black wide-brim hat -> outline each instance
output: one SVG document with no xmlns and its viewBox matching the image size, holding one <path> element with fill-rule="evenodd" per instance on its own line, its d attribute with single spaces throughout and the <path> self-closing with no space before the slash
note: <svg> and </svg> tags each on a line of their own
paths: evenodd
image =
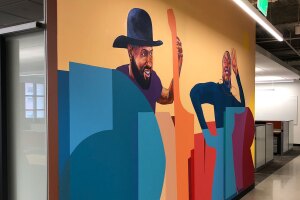
<svg viewBox="0 0 300 200">
<path fill-rule="evenodd" d="M 159 46 L 163 44 L 162 40 L 153 41 L 153 37 L 152 24 L 151 19 L 149 15 L 145 10 L 138 8 L 134 8 L 130 10 L 130 11 L 127 18 L 127 36 L 121 35 L 119 36 L 114 40 L 113 47 L 118 48 L 127 48 L 128 43 L 129 44 L 139 46 Z"/>
</svg>

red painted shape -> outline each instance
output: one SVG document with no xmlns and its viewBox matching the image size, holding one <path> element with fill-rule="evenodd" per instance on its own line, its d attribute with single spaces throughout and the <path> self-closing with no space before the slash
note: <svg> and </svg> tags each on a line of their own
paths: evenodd
<svg viewBox="0 0 300 200">
<path fill-rule="evenodd" d="M 243 156 L 244 140 L 245 130 L 247 111 L 244 112 L 240 114 L 235 114 L 235 119 L 234 128 L 232 136 L 233 152 L 234 168 L 236 183 L 237 191 L 239 192 L 243 190 L 244 189 L 243 180 L 244 180 L 243 175 L 243 169 L 244 171 L 243 164 L 243 160 L 244 154 Z"/>
<path fill-rule="evenodd" d="M 243 160 L 243 179 L 244 177 L 243 183 L 244 189 L 245 189 L 253 184 L 254 184 L 254 166 L 253 164 L 251 150 L 250 150 L 254 137 L 255 128 L 254 119 L 251 110 L 248 108 L 246 108 L 246 113 L 247 111 L 246 118 L 245 134 L 244 138 L 243 155 L 244 155 Z"/>
<path fill-rule="evenodd" d="M 212 192 L 214 173 L 215 164 L 216 158 L 216 153 L 215 149 L 210 147 L 206 145 L 205 140 L 202 133 L 194 135 L 194 150 L 191 151 L 191 157 L 189 160 L 189 168 L 190 200 L 212 200 Z M 239 123 L 235 123 L 233 138 L 233 148 L 234 152 L 235 172 L 238 176 L 237 181 L 237 185 L 239 192 L 246 189 L 254 183 L 254 169 L 250 147 L 251 148 L 254 136 L 254 119 L 252 114 L 249 108 L 246 108 L 245 112 L 241 114 L 235 115 L 235 121 Z M 212 135 L 217 135 L 216 130 L 215 122 L 206 123 Z"/>
<path fill-rule="evenodd" d="M 191 200 L 212 200 L 212 191 L 214 171 L 216 157 L 216 153 L 214 149 L 206 145 L 203 135 L 201 134 L 194 134 L 195 147 L 193 151 L 192 149 L 191 156 L 191 160 L 190 165 L 191 174 L 190 183 L 191 187 L 190 194 Z M 216 135 L 216 127 L 214 122 L 208 122 L 208 127 L 213 135 Z"/>
<path fill-rule="evenodd" d="M 189 199 L 191 200 L 195 199 L 195 185 L 194 181 L 195 183 L 194 176 L 195 178 L 194 171 L 195 173 L 194 166 L 194 150 L 192 150 L 191 153 L 191 157 L 189 159 L 189 167 L 188 165 L 189 169 Z"/>
</svg>

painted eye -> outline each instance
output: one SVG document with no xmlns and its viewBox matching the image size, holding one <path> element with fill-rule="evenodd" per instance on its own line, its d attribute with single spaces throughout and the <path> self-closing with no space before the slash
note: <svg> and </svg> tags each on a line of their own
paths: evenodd
<svg viewBox="0 0 300 200">
<path fill-rule="evenodd" d="M 147 53 L 146 52 L 142 52 L 141 56 L 144 57 L 148 56 L 147 55 Z"/>
</svg>

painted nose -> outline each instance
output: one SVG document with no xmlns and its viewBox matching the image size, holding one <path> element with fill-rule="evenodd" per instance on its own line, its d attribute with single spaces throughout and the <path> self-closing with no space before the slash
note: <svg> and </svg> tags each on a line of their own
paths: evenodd
<svg viewBox="0 0 300 200">
<path fill-rule="evenodd" d="M 147 60 L 147 64 L 148 66 L 152 67 L 152 56 L 148 55 Z"/>
</svg>

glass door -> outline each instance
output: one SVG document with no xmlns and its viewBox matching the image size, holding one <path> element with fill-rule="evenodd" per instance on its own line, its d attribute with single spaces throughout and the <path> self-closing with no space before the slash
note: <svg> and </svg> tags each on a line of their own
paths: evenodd
<svg viewBox="0 0 300 200">
<path fill-rule="evenodd" d="M 44 31 L 37 31 L 39 32 L 27 33 L 11 36 L 5 38 L 5 79 L 6 90 L 5 94 L 6 106 L 5 112 L 7 143 L 7 175 L 8 199 L 13 200 L 47 200 L 47 101 L 46 73 L 45 50 L 45 36 Z"/>
</svg>

